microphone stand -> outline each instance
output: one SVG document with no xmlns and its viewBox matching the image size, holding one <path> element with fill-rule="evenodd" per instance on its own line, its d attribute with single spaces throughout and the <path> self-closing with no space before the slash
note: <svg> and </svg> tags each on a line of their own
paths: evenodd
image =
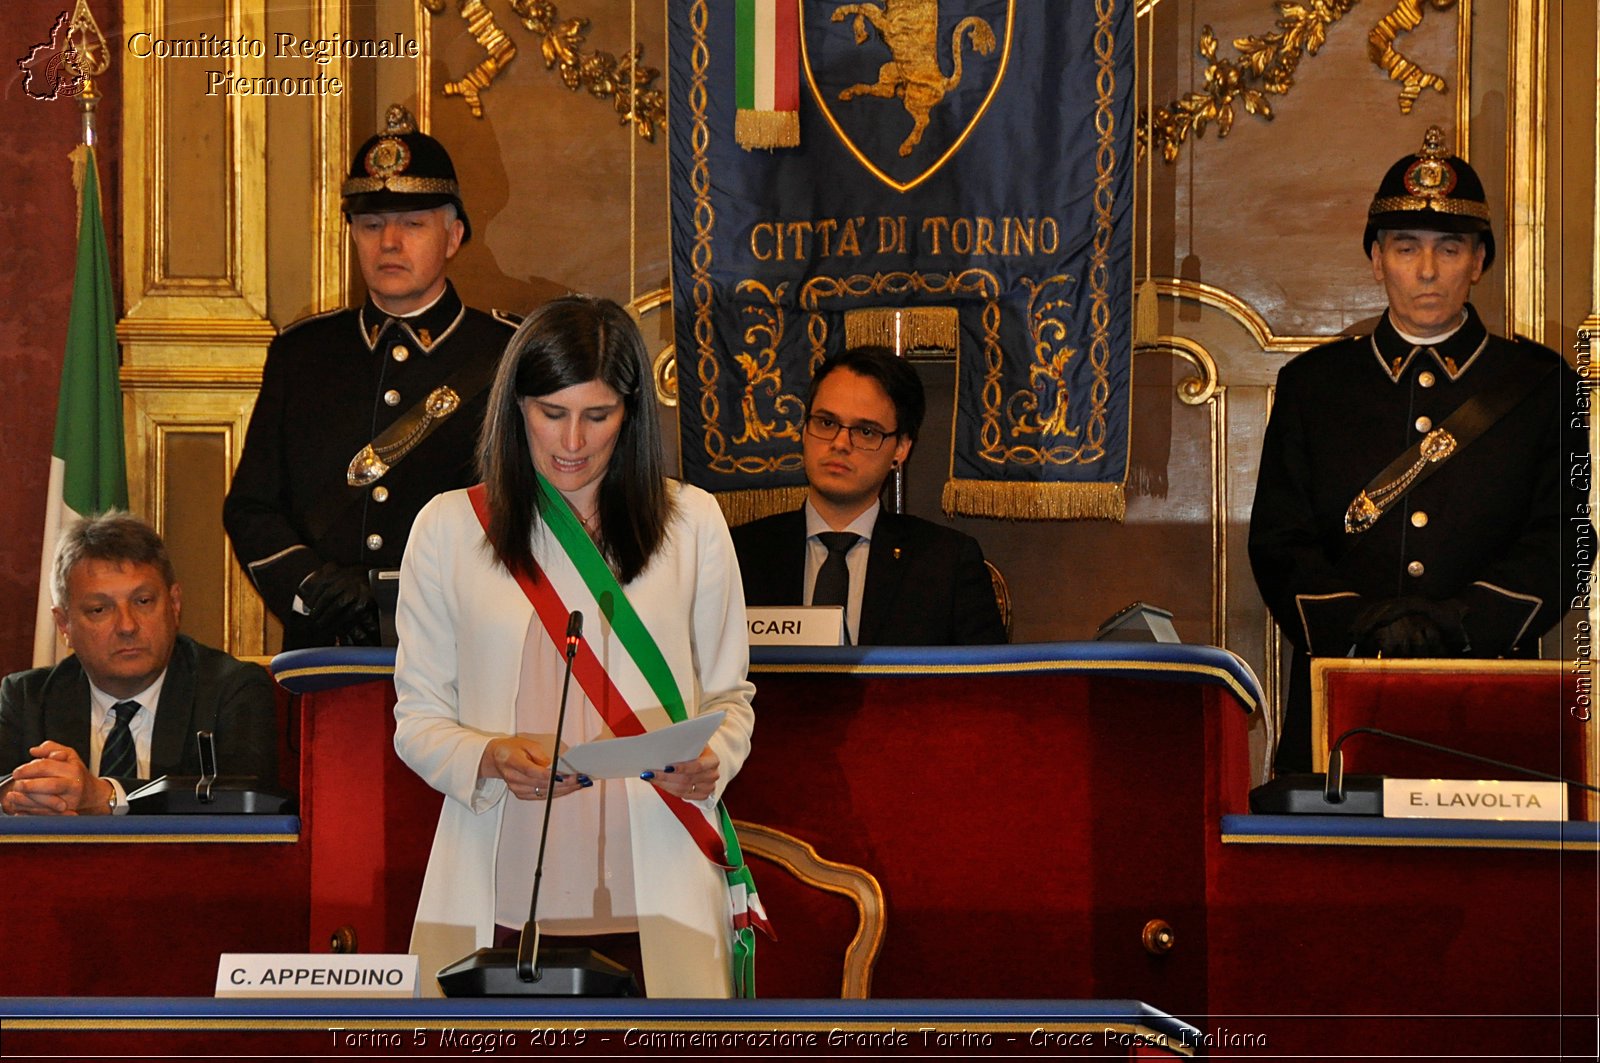
<svg viewBox="0 0 1600 1063">
<path fill-rule="evenodd" d="M 1336 804 L 1344 801 L 1342 743 L 1350 737 L 1359 734 L 1368 734 L 1385 738 L 1532 776 L 1540 779 L 1568 784 L 1600 794 L 1600 788 L 1575 780 L 1415 738 L 1376 728 L 1359 727 L 1350 729 L 1341 734 L 1330 751 L 1328 770 L 1324 791 L 1325 800 Z"/>
<path fill-rule="evenodd" d="M 581 636 L 582 613 L 574 610 L 570 615 L 565 642 L 565 662 L 563 683 L 549 771 L 546 783 L 546 799 L 542 820 L 539 847 L 528 919 L 524 925 L 517 950 L 517 975 L 522 982 L 535 982 L 542 976 L 536 969 L 535 962 L 538 950 L 539 934 L 536 917 L 548 833 L 554 801 L 553 790 L 556 772 L 556 764 L 560 756 L 570 685 L 576 654 Z"/>
</svg>

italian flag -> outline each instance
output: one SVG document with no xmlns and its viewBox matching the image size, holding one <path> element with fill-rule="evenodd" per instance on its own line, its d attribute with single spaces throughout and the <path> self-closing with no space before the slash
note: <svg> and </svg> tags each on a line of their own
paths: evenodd
<svg viewBox="0 0 1600 1063">
<path fill-rule="evenodd" d="M 52 665 L 61 651 L 52 618 L 50 580 L 53 556 L 60 534 L 78 518 L 113 508 L 127 508 L 128 498 L 122 411 L 110 265 L 103 222 L 93 148 L 84 145 L 74 150 L 74 161 L 83 168 L 76 266 L 51 461 L 44 527 L 33 665 Z"/>
<path fill-rule="evenodd" d="M 798 0 L 736 0 L 735 27 L 736 141 L 746 149 L 798 146 L 799 142 L 799 35 Z"/>
</svg>

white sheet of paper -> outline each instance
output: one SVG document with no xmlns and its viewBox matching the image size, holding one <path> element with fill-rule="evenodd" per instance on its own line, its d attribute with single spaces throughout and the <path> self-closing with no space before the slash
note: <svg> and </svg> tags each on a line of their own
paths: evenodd
<svg viewBox="0 0 1600 1063">
<path fill-rule="evenodd" d="M 635 777 L 645 770 L 659 770 L 668 764 L 690 760 L 698 757 L 725 716 L 725 711 L 717 711 L 692 718 L 662 729 L 631 737 L 605 739 L 569 747 L 561 759 L 562 765 L 593 778 L 613 779 Z"/>
</svg>

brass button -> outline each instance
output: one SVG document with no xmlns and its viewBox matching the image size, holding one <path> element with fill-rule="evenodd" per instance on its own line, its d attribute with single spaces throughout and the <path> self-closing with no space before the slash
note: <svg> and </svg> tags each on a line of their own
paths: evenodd
<svg viewBox="0 0 1600 1063">
<path fill-rule="evenodd" d="M 383 401 L 388 405 L 392 407 L 398 405 L 401 400 L 401 397 L 398 391 L 392 389 L 385 392 L 383 396 Z"/>
<path fill-rule="evenodd" d="M 367 536 L 366 543 L 367 549 L 371 551 L 378 551 L 383 547 L 384 541 L 381 535 L 375 534 Z"/>
<path fill-rule="evenodd" d="M 1420 577 L 1424 574 L 1425 568 L 1422 562 L 1413 560 L 1407 564 L 1406 568 L 1407 574 L 1413 577 Z"/>
<path fill-rule="evenodd" d="M 1423 511 L 1416 511 L 1411 514 L 1410 521 L 1413 527 L 1422 528 L 1428 524 L 1429 520 L 1428 514 Z"/>
<path fill-rule="evenodd" d="M 1418 381 L 1419 385 L 1424 388 L 1431 388 L 1436 383 L 1436 377 L 1431 371 L 1424 371 L 1419 374 Z"/>
<path fill-rule="evenodd" d="M 1420 433 L 1427 433 L 1432 429 L 1433 423 L 1430 418 L 1425 416 L 1417 418 L 1415 422 L 1415 428 Z"/>
<path fill-rule="evenodd" d="M 372 489 L 371 496 L 374 502 L 381 503 L 386 502 L 389 496 L 389 489 L 385 486 L 380 485 Z"/>
<path fill-rule="evenodd" d="M 405 346 L 397 345 L 392 348 L 391 353 L 392 358 L 397 362 L 405 362 L 409 356 L 409 351 Z"/>
</svg>

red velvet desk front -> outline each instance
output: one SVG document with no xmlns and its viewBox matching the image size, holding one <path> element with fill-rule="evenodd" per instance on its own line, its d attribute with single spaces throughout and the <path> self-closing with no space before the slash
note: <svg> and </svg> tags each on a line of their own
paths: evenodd
<svg viewBox="0 0 1600 1063">
<path fill-rule="evenodd" d="M 128 816 L 73 819 L 7 818 L 0 826 L 0 857 L 4 862 L 5 901 L 0 902 L 0 942 L 4 942 L 7 993 L 68 996 L 211 996 L 219 953 L 301 951 L 308 917 L 307 848 L 293 816 Z"/>
<path fill-rule="evenodd" d="M 734 817 L 782 829 L 813 844 L 824 858 L 866 867 L 885 887 L 888 929 L 872 987 L 877 997 L 1142 998 L 1177 1014 L 1204 1010 L 1205 865 L 1223 813 L 1243 811 L 1247 787 L 1246 723 L 1257 696 L 1253 680 L 1231 655 L 1211 648 L 1062 645 L 964 651 L 861 649 L 768 655 L 754 666 L 757 722 L 752 756 L 727 795 Z M 337 683 L 382 673 L 377 658 L 351 673 L 348 651 L 337 663 L 288 654 L 277 662 L 280 681 L 302 690 L 304 821 L 311 843 L 310 947 L 322 949 L 337 932 L 364 951 L 403 951 L 440 802 L 392 754 L 392 686 L 387 682 Z M 1145 949 L 1142 932 L 1155 920 L 1171 926 L 1178 945 L 1160 956 Z M 772 910 L 780 938 L 808 931 Z M 768 965 L 761 982 L 770 996 L 782 972 Z"/>
<path fill-rule="evenodd" d="M 1210 1003 L 1214 1024 L 1257 1031 L 1274 1050 L 1335 1058 L 1344 1056 L 1596 1058 L 1597 971 L 1600 967 L 1600 848 L 1594 823 L 1516 823 L 1392 820 L 1364 817 L 1230 816 L 1223 821 L 1223 848 L 1208 886 Z"/>
</svg>

